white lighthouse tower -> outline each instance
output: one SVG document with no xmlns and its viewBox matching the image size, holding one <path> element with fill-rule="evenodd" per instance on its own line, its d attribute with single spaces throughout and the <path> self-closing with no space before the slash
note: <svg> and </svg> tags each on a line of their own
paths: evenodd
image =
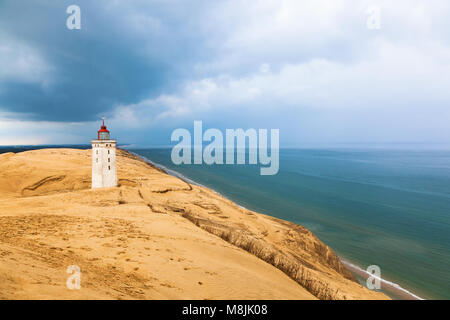
<svg viewBox="0 0 450 320">
<path fill-rule="evenodd" d="M 103 124 L 98 132 L 97 140 L 91 140 L 92 148 L 92 188 L 115 187 L 117 186 L 116 157 L 116 140 L 112 140 L 110 137 L 110 132 L 108 131 L 103 118 Z"/>
</svg>

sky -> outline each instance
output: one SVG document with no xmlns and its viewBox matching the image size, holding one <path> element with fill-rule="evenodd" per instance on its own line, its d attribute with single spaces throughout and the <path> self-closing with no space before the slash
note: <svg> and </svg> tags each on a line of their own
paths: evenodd
<svg viewBox="0 0 450 320">
<path fill-rule="evenodd" d="M 94 138 L 104 115 L 113 137 L 120 143 L 142 146 L 169 146 L 171 133 L 178 128 L 192 130 L 194 120 L 202 120 L 204 128 L 280 129 L 280 147 L 352 144 L 450 144 L 450 2 L 446 0 L 216 0 L 85 0 L 38 0 L 34 1 L 0 0 L 0 145 L 49 144 L 87 144 Z M 66 11 L 71 4 L 79 6 L 81 14 L 81 29 L 68 29 L 66 23 L 70 15 Z"/>
</svg>

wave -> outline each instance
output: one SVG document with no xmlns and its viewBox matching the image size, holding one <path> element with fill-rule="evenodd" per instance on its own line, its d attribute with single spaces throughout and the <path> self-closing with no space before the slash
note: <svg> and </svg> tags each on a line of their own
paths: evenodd
<svg viewBox="0 0 450 320">
<path fill-rule="evenodd" d="M 422 300 L 426 299 L 422 298 L 415 294 L 402 287 L 398 284 L 376 276 L 370 273 L 358 266 L 344 259 L 340 258 L 342 263 L 351 271 L 361 276 L 366 279 L 370 277 L 377 279 L 384 285 L 386 291 L 391 291 L 404 297 L 407 299 Z"/>
</svg>

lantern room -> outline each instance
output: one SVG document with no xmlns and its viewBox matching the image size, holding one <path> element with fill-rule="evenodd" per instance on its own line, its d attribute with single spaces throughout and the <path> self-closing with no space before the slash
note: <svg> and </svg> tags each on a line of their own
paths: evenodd
<svg viewBox="0 0 450 320">
<path fill-rule="evenodd" d="M 105 125 L 104 118 L 103 119 L 103 123 L 100 130 L 98 132 L 98 140 L 110 140 L 110 133 Z"/>
</svg>

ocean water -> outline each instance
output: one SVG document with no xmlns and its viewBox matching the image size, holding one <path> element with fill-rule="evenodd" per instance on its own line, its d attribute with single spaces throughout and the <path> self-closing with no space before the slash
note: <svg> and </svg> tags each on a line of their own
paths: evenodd
<svg viewBox="0 0 450 320">
<path fill-rule="evenodd" d="M 310 229 L 340 256 L 363 269 L 370 265 L 379 265 L 382 277 L 423 298 L 434 299 L 450 299 L 450 151 L 427 150 L 421 151 L 371 149 L 280 149 L 280 170 L 276 176 L 261 176 L 257 165 L 173 165 L 170 156 L 171 149 L 131 149 L 131 151 L 178 173 L 198 183 L 211 188 L 246 208 L 300 224 Z"/>
<path fill-rule="evenodd" d="M 189 179 L 213 189 L 244 207 L 303 225 L 315 233 L 319 238 L 336 251 L 339 256 L 363 269 L 370 265 L 380 265 L 382 277 L 423 298 L 434 299 L 450 299 L 450 151 L 429 150 L 421 151 L 370 149 L 280 149 L 280 172 L 274 176 L 260 176 L 259 166 L 251 165 L 173 165 L 170 156 L 171 149 L 128 149 L 131 151 L 180 174 Z M 65 147 L 87 149 L 91 146 L 32 146 L 0 147 L 0 152 L 18 152 L 43 148 Z"/>
</svg>

